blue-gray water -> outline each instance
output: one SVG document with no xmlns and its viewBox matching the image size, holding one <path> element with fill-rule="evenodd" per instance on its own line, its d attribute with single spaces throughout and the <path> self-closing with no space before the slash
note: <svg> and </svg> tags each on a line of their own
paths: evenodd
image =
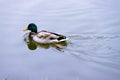
<svg viewBox="0 0 120 80">
<path fill-rule="evenodd" d="M 1 44 L 0 51 L 0 80 L 57 80 L 119 80 L 120 78 L 120 44 L 119 46 L 120 38 L 120 0 L 28 0 L 1 0 L 0 3 L 0 46 Z M 68 43 L 70 44 L 61 51 L 58 50 L 53 47 L 46 49 L 39 47 L 35 50 L 29 50 L 25 42 L 23 37 L 25 33 L 21 30 L 25 27 L 31 22 L 37 24 L 40 31 L 41 29 L 47 30 L 59 33 L 66 35 L 69 39 Z"/>
</svg>

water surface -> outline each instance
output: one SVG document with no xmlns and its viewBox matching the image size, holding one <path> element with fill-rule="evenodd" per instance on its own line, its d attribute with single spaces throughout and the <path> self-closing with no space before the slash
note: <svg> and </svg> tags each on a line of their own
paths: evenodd
<svg viewBox="0 0 120 80">
<path fill-rule="evenodd" d="M 6 80 L 4 79 L 11 80 L 119 80 L 120 76 L 120 51 L 119 47 L 120 35 L 120 7 L 119 5 L 120 1 L 116 0 L 79 0 L 59 0 L 61 1 L 53 0 L 34 0 L 26 1 L 22 0 L 18 1 L 14 0 L 9 1 L 7 0 L 0 0 L 0 10 L 1 16 L 0 22 L 1 26 L 0 35 L 0 42 L 1 46 L 0 51 L 0 80 Z M 37 24 L 39 30 L 47 30 L 59 33 L 66 35 L 69 39 L 67 47 L 65 47 L 61 50 L 57 50 L 56 48 L 52 47 L 46 49 L 42 47 L 39 47 L 34 50 L 30 50 L 24 40 L 24 36 L 25 32 L 21 31 L 31 22 Z"/>
</svg>

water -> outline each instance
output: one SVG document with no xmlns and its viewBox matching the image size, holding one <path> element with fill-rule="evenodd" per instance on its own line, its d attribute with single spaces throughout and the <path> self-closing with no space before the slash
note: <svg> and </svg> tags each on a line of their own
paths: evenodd
<svg viewBox="0 0 120 80">
<path fill-rule="evenodd" d="M 119 80 L 120 76 L 120 51 L 119 47 L 120 47 L 119 43 L 120 39 L 120 10 L 119 0 L 62 0 L 59 1 L 55 0 L 32 0 L 28 1 L 22 0 L 18 1 L 14 0 L 9 1 L 7 0 L 0 0 L 0 11 L 1 15 L 0 22 L 1 27 L 0 34 L 0 42 L 1 46 L 0 51 L 0 80 Z M 43 47 L 38 47 L 34 50 L 30 50 L 25 42 L 23 37 L 25 33 L 21 30 L 25 27 L 32 22 L 38 25 L 39 30 L 43 30 L 42 29 L 59 33 L 66 35 L 69 39 L 67 47 L 65 47 L 60 51 L 53 47 L 49 47 L 47 50 Z"/>
</svg>

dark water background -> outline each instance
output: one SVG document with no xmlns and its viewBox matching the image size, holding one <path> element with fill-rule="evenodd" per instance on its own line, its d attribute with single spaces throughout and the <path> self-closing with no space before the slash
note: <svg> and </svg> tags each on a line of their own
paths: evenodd
<svg viewBox="0 0 120 80">
<path fill-rule="evenodd" d="M 58 0 L 25 0 L 1 0 L 0 3 L 0 60 L 0 80 L 57 80 L 120 80 L 120 44 L 119 46 L 120 40 L 120 0 Z M 32 22 L 38 25 L 39 30 L 43 30 L 42 29 L 51 31 L 61 33 L 65 35 L 69 38 L 69 45 L 62 50 L 63 51 L 59 51 L 52 47 L 46 49 L 39 47 L 35 50 L 29 50 L 26 44 L 23 39 L 23 35 L 26 34 L 22 31 L 25 26 Z"/>
</svg>

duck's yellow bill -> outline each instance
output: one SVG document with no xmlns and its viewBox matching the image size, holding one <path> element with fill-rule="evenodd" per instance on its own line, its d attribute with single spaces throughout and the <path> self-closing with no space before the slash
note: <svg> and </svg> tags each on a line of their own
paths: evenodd
<svg viewBox="0 0 120 80">
<path fill-rule="evenodd" d="M 26 29 L 25 27 L 23 31 L 27 31 L 28 30 L 27 26 Z"/>
</svg>

